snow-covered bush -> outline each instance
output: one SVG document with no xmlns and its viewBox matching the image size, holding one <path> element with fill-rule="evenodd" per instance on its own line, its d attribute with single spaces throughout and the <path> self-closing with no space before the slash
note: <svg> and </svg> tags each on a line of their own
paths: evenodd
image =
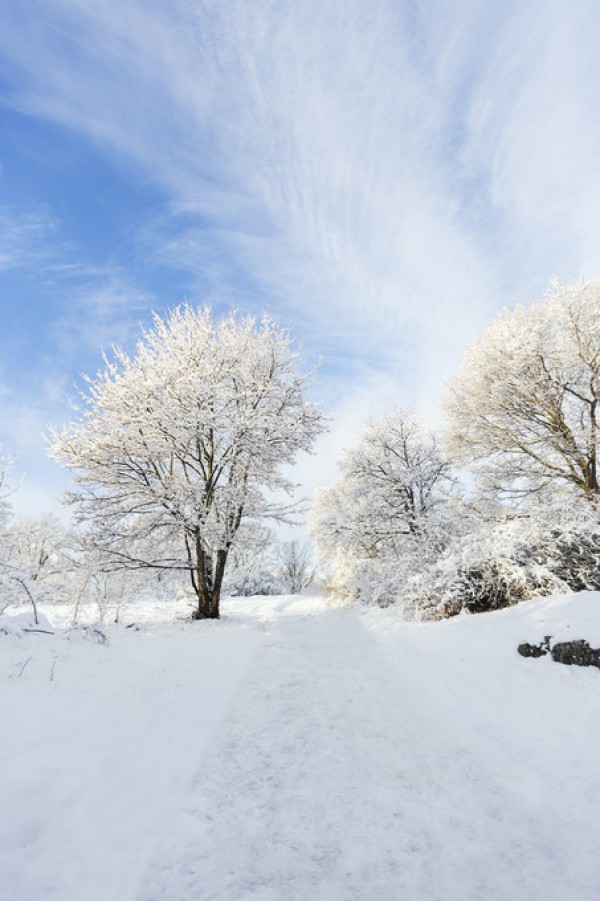
<svg viewBox="0 0 600 901">
<path fill-rule="evenodd" d="M 574 505 L 573 498 L 563 495 L 545 503 L 539 499 L 516 511 L 488 511 L 487 516 L 473 515 L 468 520 L 469 526 L 460 536 L 459 540 L 454 539 L 435 562 L 409 581 L 407 588 L 408 595 L 415 594 L 414 604 L 421 617 L 451 616 L 464 611 L 478 613 L 512 605 L 521 601 L 559 591 L 600 588 L 600 522 L 593 506 L 585 502 Z"/>
<path fill-rule="evenodd" d="M 231 596 L 242 596 L 277 595 L 283 593 L 283 586 L 274 574 L 268 570 L 261 568 L 234 571 L 227 579 L 224 586 L 224 591 Z"/>
<path fill-rule="evenodd" d="M 600 522 L 593 531 L 574 528 L 563 530 L 556 529 L 551 533 L 554 543 L 554 553 L 549 557 L 548 565 L 552 573 L 571 590 L 575 591 L 588 590 L 600 590 Z"/>
<path fill-rule="evenodd" d="M 443 555 L 418 578 L 412 580 L 408 588 L 415 592 L 414 605 L 420 618 L 435 618 L 452 616 L 461 612 L 480 613 L 505 607 L 536 596 L 552 593 L 559 585 L 559 580 L 553 576 L 547 567 L 537 561 L 535 555 L 536 547 L 529 547 L 519 531 L 520 523 L 481 523 L 481 530 L 461 537 L 460 543 L 453 542 Z"/>
</svg>

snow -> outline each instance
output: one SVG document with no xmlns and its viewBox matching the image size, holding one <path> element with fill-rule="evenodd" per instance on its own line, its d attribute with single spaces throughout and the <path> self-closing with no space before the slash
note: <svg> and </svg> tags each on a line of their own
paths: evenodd
<svg viewBox="0 0 600 901">
<path fill-rule="evenodd" d="M 103 645 L 89 629 L 61 630 L 52 635 L 23 631 L 30 618 L 2 616 L 0 637 L 0 701 L 5 738 L 0 747 L 0 898 L 4 901 L 302 901 L 393 901 L 529 901 L 534 898 L 586 901 L 600 896 L 599 770 L 598 669 L 560 666 L 548 658 L 523 659 L 515 652 L 519 642 L 583 638 L 600 647 L 600 594 L 584 593 L 528 602 L 500 612 L 433 623 L 402 623 L 392 611 L 333 608 L 319 597 L 237 598 L 224 602 L 221 622 L 183 622 L 181 607 L 126 608 L 119 626 L 103 626 L 108 642 Z M 55 626 L 68 624 L 66 614 L 47 606 L 43 613 Z"/>
</svg>

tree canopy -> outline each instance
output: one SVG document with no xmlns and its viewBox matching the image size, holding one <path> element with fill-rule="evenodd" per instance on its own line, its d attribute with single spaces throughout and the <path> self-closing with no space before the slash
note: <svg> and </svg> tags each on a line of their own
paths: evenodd
<svg viewBox="0 0 600 901">
<path fill-rule="evenodd" d="M 540 301 L 505 312 L 488 328 L 466 355 L 462 368 L 451 389 L 447 405 L 450 422 L 449 438 L 452 449 L 459 458 L 477 468 L 489 489 L 516 497 L 542 491 L 549 487 L 566 487 L 590 499 L 596 498 L 600 489 L 598 467 L 598 403 L 600 399 L 600 281 L 581 281 L 564 284 L 554 282 L 551 291 Z"/>
</svg>

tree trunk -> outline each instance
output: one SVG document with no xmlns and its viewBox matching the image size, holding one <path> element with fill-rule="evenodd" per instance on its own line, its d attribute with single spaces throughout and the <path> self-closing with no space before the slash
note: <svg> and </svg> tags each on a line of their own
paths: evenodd
<svg viewBox="0 0 600 901">
<path fill-rule="evenodd" d="M 591 405 L 590 419 L 591 430 L 590 447 L 587 477 L 588 487 L 593 497 L 595 498 L 599 489 L 597 474 L 597 424 L 596 417 L 597 401 L 595 398 Z"/>
<path fill-rule="evenodd" d="M 226 566 L 228 554 L 228 550 L 220 549 L 217 554 L 215 573 L 212 595 L 211 609 L 213 618 L 220 618 L 220 599 L 224 574 Z"/>
<path fill-rule="evenodd" d="M 214 601 L 213 599 L 214 593 L 207 581 L 203 578 L 198 580 L 196 593 L 197 593 L 198 606 L 193 613 L 193 619 L 197 620 L 201 619 L 218 618 L 218 604 L 216 615 L 214 611 Z"/>
<path fill-rule="evenodd" d="M 193 613 L 193 619 L 220 619 L 220 599 L 224 574 L 229 550 L 218 550 L 216 557 L 216 563 L 213 576 L 213 561 L 211 556 L 201 551 L 199 557 L 193 582 L 198 601 L 198 607 Z"/>
<path fill-rule="evenodd" d="M 205 550 L 202 543 L 200 531 L 196 529 L 194 533 L 187 535 L 185 539 L 191 584 L 197 599 L 197 606 L 191 615 L 194 620 L 220 618 L 220 599 L 222 587 L 229 551 L 229 545 L 224 548 L 217 550 L 215 555 Z"/>
<path fill-rule="evenodd" d="M 197 559 L 195 575 L 193 582 L 199 604 L 193 615 L 193 620 L 220 618 L 219 602 L 224 569 L 224 563 L 221 559 L 222 551 L 217 552 L 217 558 L 216 567 L 213 575 L 213 560 L 212 555 L 208 554 L 197 545 Z"/>
<path fill-rule="evenodd" d="M 212 576 L 212 560 L 210 555 L 206 554 L 202 547 L 199 536 L 196 536 L 196 556 L 194 577 L 192 581 L 196 594 L 198 602 L 197 608 L 192 615 L 195 620 L 211 618 Z"/>
</svg>

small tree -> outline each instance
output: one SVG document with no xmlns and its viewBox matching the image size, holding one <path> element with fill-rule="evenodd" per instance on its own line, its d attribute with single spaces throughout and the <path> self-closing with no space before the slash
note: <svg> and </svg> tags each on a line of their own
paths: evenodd
<svg viewBox="0 0 600 901">
<path fill-rule="evenodd" d="M 233 314 L 215 323 L 208 308 L 195 310 L 186 305 L 176 308 L 166 320 L 155 315 L 153 328 L 143 333 L 134 358 L 117 349 L 103 372 L 88 380 L 81 395 L 84 407 L 78 419 L 60 432 L 52 432 L 51 455 L 74 471 L 78 489 L 69 496 L 80 522 L 87 525 L 87 543 L 118 566 L 181 570 L 187 572 L 197 599 L 196 618 L 218 618 L 221 589 L 228 557 L 243 522 L 271 517 L 283 519 L 295 508 L 289 503 L 273 500 L 279 493 L 292 493 L 293 485 L 282 473 L 282 467 L 293 462 L 298 451 L 309 451 L 324 426 L 322 414 L 303 398 L 308 378 L 296 371 L 297 354 L 292 351 L 290 336 L 266 316 L 259 325 L 252 317 L 237 319 Z"/>
<path fill-rule="evenodd" d="M 554 281 L 551 291 L 541 301 L 503 313 L 467 353 L 460 374 L 453 384 L 448 401 L 451 446 L 458 458 L 476 467 L 491 492 L 520 497 L 563 486 L 588 501 L 597 498 L 600 491 L 598 466 L 600 379 L 600 281 L 563 284 Z"/>
<path fill-rule="evenodd" d="M 288 594 L 297 594 L 310 587 L 315 578 L 316 569 L 312 561 L 312 556 L 310 547 L 307 543 L 296 540 L 280 543 L 276 553 L 276 573 Z"/>
<path fill-rule="evenodd" d="M 11 513 L 11 504 L 9 499 L 16 490 L 9 480 L 10 472 L 14 464 L 14 460 L 4 451 L 0 447 L 0 532 L 4 528 Z"/>
<path fill-rule="evenodd" d="M 342 476 L 333 487 L 318 494 L 311 519 L 311 532 L 317 543 L 320 558 L 329 564 L 330 585 L 334 593 L 350 599 L 362 598 L 386 605 L 396 599 L 407 577 L 444 548 L 448 532 L 449 498 L 453 484 L 449 466 L 442 456 L 434 436 L 426 432 L 413 417 L 399 409 L 377 422 L 369 424 L 356 447 L 344 452 L 340 466 Z"/>
<path fill-rule="evenodd" d="M 9 498 L 14 492 L 14 488 L 9 481 L 9 477 L 14 461 L 7 453 L 0 448 L 0 614 L 14 602 L 15 582 L 9 577 L 10 569 L 9 559 L 11 548 L 8 525 L 12 509 Z M 37 622 L 37 612 L 34 606 L 34 614 Z"/>
<path fill-rule="evenodd" d="M 16 517 L 5 527 L 0 555 L 0 574 L 3 578 L 2 593 L 10 604 L 20 598 L 32 604 L 35 622 L 38 623 L 38 606 L 41 601 L 61 602 L 68 597 L 66 579 L 70 565 L 69 534 L 55 516 L 48 514 L 36 518 Z"/>
</svg>

